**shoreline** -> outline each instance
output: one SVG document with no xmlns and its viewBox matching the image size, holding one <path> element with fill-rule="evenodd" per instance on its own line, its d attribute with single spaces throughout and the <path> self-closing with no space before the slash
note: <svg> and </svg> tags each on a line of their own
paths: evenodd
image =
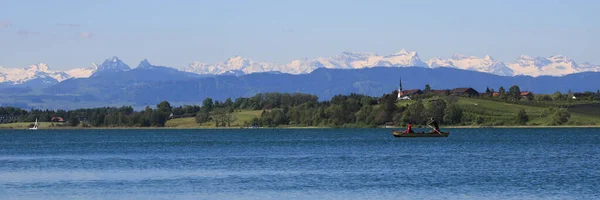
<svg viewBox="0 0 600 200">
<path fill-rule="evenodd" d="M 403 130 L 407 127 L 376 127 L 372 128 L 364 127 L 347 128 L 339 127 L 259 127 L 255 128 L 241 127 L 44 127 L 37 130 L 125 130 L 129 129 L 134 130 L 157 130 L 166 129 L 181 130 L 188 129 L 192 130 L 194 129 L 198 130 L 207 129 L 205 130 L 214 129 L 240 129 L 244 130 L 251 129 L 398 129 Z M 574 125 L 554 126 L 550 126 L 546 125 L 540 126 L 525 125 L 523 126 L 441 126 L 440 129 L 491 129 L 495 128 L 510 129 L 537 128 L 600 128 L 600 125 Z M 28 128 L 24 127 L 0 127 L 0 130 L 28 130 Z M 418 128 L 418 127 L 414 129 L 431 129 L 428 127 L 424 127 Z"/>
</svg>

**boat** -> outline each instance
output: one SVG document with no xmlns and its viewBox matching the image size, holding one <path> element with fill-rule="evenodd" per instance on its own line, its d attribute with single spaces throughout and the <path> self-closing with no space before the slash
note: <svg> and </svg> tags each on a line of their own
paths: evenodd
<svg viewBox="0 0 600 200">
<path fill-rule="evenodd" d="M 439 132 L 435 131 L 426 133 L 425 132 L 421 132 L 407 133 L 403 131 L 400 131 L 392 130 L 394 137 L 447 137 L 449 136 L 449 132 Z"/>
<path fill-rule="evenodd" d="M 35 123 L 33 127 L 29 128 L 29 130 L 37 130 L 38 128 L 38 122 L 37 117 Z"/>
</svg>

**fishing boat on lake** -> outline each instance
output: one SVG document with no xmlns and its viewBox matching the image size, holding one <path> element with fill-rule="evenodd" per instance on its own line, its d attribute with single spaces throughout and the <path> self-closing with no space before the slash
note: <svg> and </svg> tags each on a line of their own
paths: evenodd
<svg viewBox="0 0 600 200">
<path fill-rule="evenodd" d="M 393 133 L 394 137 L 447 137 L 449 136 L 449 132 L 445 132 L 435 131 L 426 133 L 424 132 L 412 132 L 410 133 L 403 131 L 392 130 L 392 135 Z"/>
</svg>

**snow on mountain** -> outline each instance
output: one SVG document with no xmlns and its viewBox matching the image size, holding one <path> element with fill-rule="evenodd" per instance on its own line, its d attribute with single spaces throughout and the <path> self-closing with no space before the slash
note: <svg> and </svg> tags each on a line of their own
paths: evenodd
<svg viewBox="0 0 600 200">
<path fill-rule="evenodd" d="M 289 63 L 284 67 L 283 68 L 287 70 L 281 70 L 287 72 L 285 73 L 296 74 L 302 74 L 309 73 L 316 69 L 321 68 L 325 68 L 325 65 L 319 61 L 311 60 L 305 58 L 301 60 L 294 60 Z"/>
<path fill-rule="evenodd" d="M 513 63 L 507 65 L 489 56 L 481 58 L 456 54 L 447 59 L 435 57 L 425 63 L 420 58 L 417 52 L 412 52 L 402 49 L 401 51 L 387 55 L 381 55 L 370 53 L 343 52 L 339 55 L 328 57 L 322 57 L 314 59 L 305 59 L 294 60 L 286 64 L 280 64 L 265 62 L 258 62 L 239 56 L 233 56 L 225 61 L 213 64 L 208 64 L 194 61 L 181 71 L 205 75 L 211 75 L 226 74 L 239 76 L 240 75 L 261 72 L 299 74 L 309 73 L 319 68 L 356 69 L 374 67 L 407 67 L 411 66 L 436 68 L 437 67 L 448 67 L 490 73 L 505 76 L 521 75 L 536 76 L 547 75 L 556 76 L 589 71 L 600 72 L 600 66 L 588 63 L 577 64 L 573 59 L 560 55 L 556 55 L 548 57 L 539 57 L 521 56 Z M 87 78 L 99 72 L 114 72 L 127 71 L 132 69 L 115 56 L 107 59 L 99 66 L 94 63 L 90 67 L 73 69 L 62 72 L 51 70 L 47 64 L 41 63 L 24 68 L 6 68 L 0 67 L 0 83 L 19 84 L 35 79 L 46 80 L 54 79 L 59 82 L 71 78 Z M 145 59 L 136 67 L 141 68 L 153 68 L 162 66 L 153 66 Z"/>
<path fill-rule="evenodd" d="M 580 65 L 581 69 L 581 70 L 586 71 L 600 72 L 600 65 L 596 65 L 586 62 L 585 62 Z"/>
<path fill-rule="evenodd" d="M 390 55 L 384 56 L 368 53 L 362 53 L 344 52 L 339 55 L 331 57 L 323 57 L 312 60 L 307 59 L 295 60 L 286 64 L 280 64 L 264 62 L 256 62 L 249 59 L 238 56 L 231 57 L 227 61 L 214 64 L 213 65 L 199 62 L 194 62 L 188 65 L 183 71 L 201 74 L 222 74 L 229 71 L 240 71 L 246 73 L 265 72 L 276 71 L 284 73 L 296 74 L 309 73 L 318 68 L 354 69 L 379 66 L 396 67 L 403 67 L 412 66 L 427 67 L 427 64 L 421 61 L 421 60 L 416 52 L 409 52 L 403 49 L 402 51 Z"/>
<path fill-rule="evenodd" d="M 400 66 L 404 67 L 408 66 L 427 67 L 428 67 L 426 63 L 422 62 L 422 61 L 419 57 L 417 52 L 408 52 L 404 49 L 403 49 L 399 52 L 395 53 L 391 55 L 386 56 L 381 60 L 391 63 L 393 67 L 394 66 L 400 67 Z"/>
<path fill-rule="evenodd" d="M 510 76 L 514 74 L 513 70 L 507 67 L 504 63 L 500 61 L 494 60 L 491 56 L 487 55 L 483 58 L 479 58 L 474 56 L 466 56 L 459 54 L 454 54 L 451 58 L 445 60 L 438 58 L 433 58 L 427 62 L 429 66 L 433 68 L 438 67 L 452 67 L 467 70 L 477 71 L 490 73 L 505 76 Z"/>
<path fill-rule="evenodd" d="M 444 67 L 454 67 L 453 63 L 449 60 L 445 60 L 438 57 L 435 57 L 427 61 L 427 65 L 431 68 Z"/>
<path fill-rule="evenodd" d="M 91 76 L 92 74 L 96 72 L 98 68 L 97 64 L 93 63 L 92 64 L 90 67 L 84 68 L 77 68 L 65 71 L 65 73 L 69 75 L 71 79 L 72 78 L 87 78 Z"/>
<path fill-rule="evenodd" d="M 209 74 L 223 74 L 227 72 L 236 72 L 232 74 L 241 74 L 241 72 L 246 74 L 260 72 L 279 71 L 281 66 L 272 63 L 262 62 L 256 62 L 252 60 L 238 56 L 234 56 L 225 61 L 217 63 L 213 65 L 208 64 L 199 62 L 194 62 L 188 65 L 188 67 L 184 68 L 183 71 L 188 72 L 206 75 Z"/>
<path fill-rule="evenodd" d="M 0 67 L 0 82 L 7 82 L 13 84 L 21 84 L 28 81 L 40 78 L 41 79 L 54 79 L 58 81 L 62 81 L 68 79 L 69 75 L 63 72 L 51 70 L 48 65 L 43 63 L 40 63 L 35 65 L 31 65 L 26 68 L 4 68 Z"/>
<path fill-rule="evenodd" d="M 315 60 L 322 64 L 326 68 L 356 69 L 363 68 L 379 66 L 392 67 L 406 67 L 410 66 L 427 67 L 427 64 L 421 61 L 419 57 L 417 52 L 409 52 L 403 48 L 400 52 L 394 53 L 390 55 L 384 56 L 368 53 L 360 53 L 344 52 L 340 55 L 332 57 L 326 58 L 319 58 Z"/>
<path fill-rule="evenodd" d="M 515 63 L 509 64 L 509 67 L 515 71 L 515 75 L 521 75 L 540 76 L 544 75 L 555 76 L 559 76 L 586 71 L 582 68 L 578 66 L 574 60 L 565 56 L 561 55 L 556 55 L 549 57 L 533 57 L 522 55 L 517 60 Z"/>
</svg>

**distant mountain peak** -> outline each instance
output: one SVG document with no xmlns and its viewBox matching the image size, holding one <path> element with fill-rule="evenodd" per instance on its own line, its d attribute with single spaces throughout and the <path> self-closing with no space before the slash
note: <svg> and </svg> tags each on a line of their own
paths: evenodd
<svg viewBox="0 0 600 200">
<path fill-rule="evenodd" d="M 518 58 L 518 60 L 531 60 L 535 58 L 530 57 L 532 56 L 524 55 L 520 55 Z"/>
<path fill-rule="evenodd" d="M 29 71 L 44 72 L 48 72 L 52 71 L 48 65 L 44 63 L 40 63 L 35 65 L 31 65 L 25 69 Z"/>
<path fill-rule="evenodd" d="M 305 57 L 297 60 L 293 60 L 286 64 L 281 64 L 266 62 L 257 62 L 239 55 L 232 56 L 224 61 L 211 64 L 194 61 L 180 71 L 206 75 L 231 74 L 239 75 L 260 72 L 271 72 L 295 74 L 306 74 L 320 68 L 341 69 L 355 69 L 377 67 L 410 67 L 414 66 L 434 68 L 441 67 L 455 68 L 507 76 L 517 75 L 540 76 L 544 75 L 557 76 L 589 71 L 600 72 L 600 66 L 585 62 L 579 65 L 571 58 L 560 54 L 556 54 L 549 57 L 521 55 L 514 61 L 506 64 L 494 59 L 491 55 L 486 55 L 482 58 L 474 56 L 466 56 L 455 52 L 449 59 L 434 57 L 425 62 L 421 60 L 417 52 L 401 49 L 400 51 L 386 55 L 381 55 L 374 53 L 363 53 L 344 51 L 337 55 L 327 57 L 309 58 Z M 87 78 L 98 72 L 114 72 L 129 71 L 130 67 L 115 55 L 106 59 L 99 65 L 93 63 L 88 67 L 72 69 L 63 72 L 52 70 L 46 63 L 40 63 L 23 68 L 4 68 L 0 66 L 0 83 L 19 84 L 33 79 L 46 78 L 55 79 L 59 82 L 70 78 Z M 147 59 L 143 59 L 136 68 L 145 68 L 164 67 L 152 65 Z"/>
<path fill-rule="evenodd" d="M 405 49 L 404 48 L 402 49 L 398 52 L 394 53 L 394 55 L 407 55 L 410 53 Z"/>
<path fill-rule="evenodd" d="M 151 65 L 149 61 L 147 59 L 143 59 L 145 60 L 141 61 L 137 67 L 138 68 L 150 68 L 154 65 Z"/>
<path fill-rule="evenodd" d="M 102 64 L 98 66 L 97 72 L 111 71 L 114 72 L 122 71 L 126 71 L 130 70 L 130 67 L 124 63 L 118 58 L 115 56 L 105 60 Z"/>
<path fill-rule="evenodd" d="M 466 56 L 462 54 L 458 53 L 453 53 L 451 57 L 451 59 L 457 60 L 469 58 L 469 57 Z"/>
</svg>

